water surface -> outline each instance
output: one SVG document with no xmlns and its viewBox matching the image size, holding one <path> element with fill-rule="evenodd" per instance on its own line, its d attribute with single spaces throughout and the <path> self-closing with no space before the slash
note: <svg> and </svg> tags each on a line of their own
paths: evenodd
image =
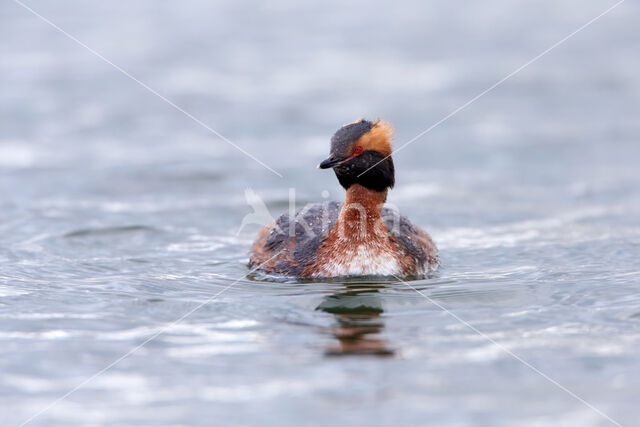
<svg viewBox="0 0 640 427">
<path fill-rule="evenodd" d="M 274 215 L 288 208 L 289 188 L 295 188 L 298 203 L 342 198 L 343 192 L 330 172 L 314 169 L 328 152 L 329 137 L 340 125 L 360 117 L 385 117 L 396 125 L 396 145 L 404 143 L 614 3 L 601 2 L 513 2 L 495 0 L 462 7 L 443 1 L 383 4 L 326 2 L 313 6 L 284 1 L 268 3 L 140 2 L 124 5 L 33 1 L 28 5 L 282 174 L 279 178 L 12 1 L 0 4 L 0 346 L 0 425 L 17 425 L 164 328 L 168 330 L 34 419 L 33 425 L 472 425 L 613 425 L 610 421 L 504 350 L 509 351 L 623 425 L 637 425 L 640 384 L 640 186 L 640 64 L 639 5 L 627 2 L 396 155 L 397 184 L 388 201 L 432 234 L 441 250 L 442 268 L 435 276 L 410 283 L 424 295 L 399 282 L 276 282 L 247 275 L 248 250 L 258 226 L 250 225 L 237 234 L 243 217 L 251 211 L 243 195 L 248 186 L 263 198 Z"/>
</svg>

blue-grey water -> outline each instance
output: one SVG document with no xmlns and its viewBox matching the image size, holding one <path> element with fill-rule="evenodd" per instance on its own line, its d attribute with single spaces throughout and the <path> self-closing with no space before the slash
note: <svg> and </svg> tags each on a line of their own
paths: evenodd
<svg viewBox="0 0 640 427">
<path fill-rule="evenodd" d="M 410 282 L 422 295 L 402 283 L 278 283 L 247 275 L 248 249 L 259 226 L 249 224 L 238 234 L 242 218 L 253 210 L 245 202 L 245 188 L 254 189 L 275 216 L 288 208 L 290 188 L 295 188 L 298 204 L 344 196 L 332 173 L 314 168 L 327 154 L 330 135 L 341 125 L 360 117 L 385 117 L 396 126 L 396 146 L 400 146 L 615 3 L 611 1 L 488 1 L 457 4 L 447 1 L 378 3 L 329 1 L 313 5 L 300 2 L 89 2 L 29 0 L 27 6 L 277 171 L 281 179 L 14 1 L 4 0 L 0 12 L 0 425 L 166 425 L 273 426 L 328 425 L 371 426 L 473 425 L 574 426 L 639 425 L 640 361 L 640 6 L 628 0 L 396 154 L 397 184 L 388 201 L 431 234 L 441 250 L 442 269 L 432 278 Z M 149 342 L 96 377 L 91 377 L 152 337 Z M 173 322 L 212 299 L 178 323 Z"/>
</svg>

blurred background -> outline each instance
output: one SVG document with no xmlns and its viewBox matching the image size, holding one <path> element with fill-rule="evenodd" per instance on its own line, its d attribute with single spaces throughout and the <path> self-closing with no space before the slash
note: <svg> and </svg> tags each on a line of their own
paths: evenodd
<svg viewBox="0 0 640 427">
<path fill-rule="evenodd" d="M 332 173 L 314 168 L 328 153 L 330 135 L 343 124 L 359 118 L 385 117 L 395 125 L 398 147 L 615 4 L 611 1 L 484 1 L 458 5 L 447 1 L 365 2 L 273 2 L 138 1 L 129 3 L 31 0 L 24 4 L 138 80 L 134 81 L 15 1 L 0 3 L 0 362 L 0 425 L 18 425 L 73 388 L 243 276 L 257 225 L 237 231 L 249 208 L 243 190 L 253 188 L 275 215 L 287 209 L 289 188 L 295 188 L 298 204 L 322 200 L 322 190 L 338 201 L 344 194 Z M 608 425 L 637 423 L 640 385 L 640 272 L 637 265 L 640 254 L 640 57 L 640 5 L 628 0 L 395 155 L 397 177 L 389 201 L 434 236 L 444 265 L 437 275 L 411 284 L 486 335 L 482 337 L 411 289 L 399 283 L 274 283 L 259 277 L 244 279 L 133 354 L 30 421 L 32 425 L 391 425 Z M 142 82 L 282 175 L 277 176 L 138 83 Z M 607 415 L 602 415 L 488 341 L 490 337 Z"/>
</svg>

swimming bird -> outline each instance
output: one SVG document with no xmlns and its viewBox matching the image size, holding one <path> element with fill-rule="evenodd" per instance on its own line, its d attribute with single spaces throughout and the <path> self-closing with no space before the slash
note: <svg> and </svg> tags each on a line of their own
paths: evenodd
<svg viewBox="0 0 640 427">
<path fill-rule="evenodd" d="M 302 278 L 320 278 L 358 276 L 410 276 L 423 275 L 436 269 L 439 264 L 438 249 L 428 234 L 395 211 L 383 206 L 388 192 L 395 184 L 395 172 L 392 157 L 392 126 L 384 120 L 369 121 L 361 118 L 338 129 L 331 139 L 330 156 L 317 166 L 321 169 L 333 169 L 339 182 L 346 191 L 345 203 L 330 202 L 311 204 L 299 209 L 293 215 L 286 213 L 260 230 L 251 250 L 250 266 L 263 273 Z"/>
</svg>

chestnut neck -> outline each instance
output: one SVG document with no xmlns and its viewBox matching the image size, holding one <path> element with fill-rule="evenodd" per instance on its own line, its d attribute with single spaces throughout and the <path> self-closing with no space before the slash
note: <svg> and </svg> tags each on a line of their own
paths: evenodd
<svg viewBox="0 0 640 427">
<path fill-rule="evenodd" d="M 365 187 L 359 184 L 353 184 L 347 189 L 346 193 L 345 202 L 342 208 L 339 216 L 340 220 L 350 223 L 355 222 L 361 223 L 363 221 L 362 214 L 366 215 L 366 222 L 371 224 L 377 221 L 381 218 L 381 211 L 387 196 L 388 190 L 376 191 Z"/>
</svg>

